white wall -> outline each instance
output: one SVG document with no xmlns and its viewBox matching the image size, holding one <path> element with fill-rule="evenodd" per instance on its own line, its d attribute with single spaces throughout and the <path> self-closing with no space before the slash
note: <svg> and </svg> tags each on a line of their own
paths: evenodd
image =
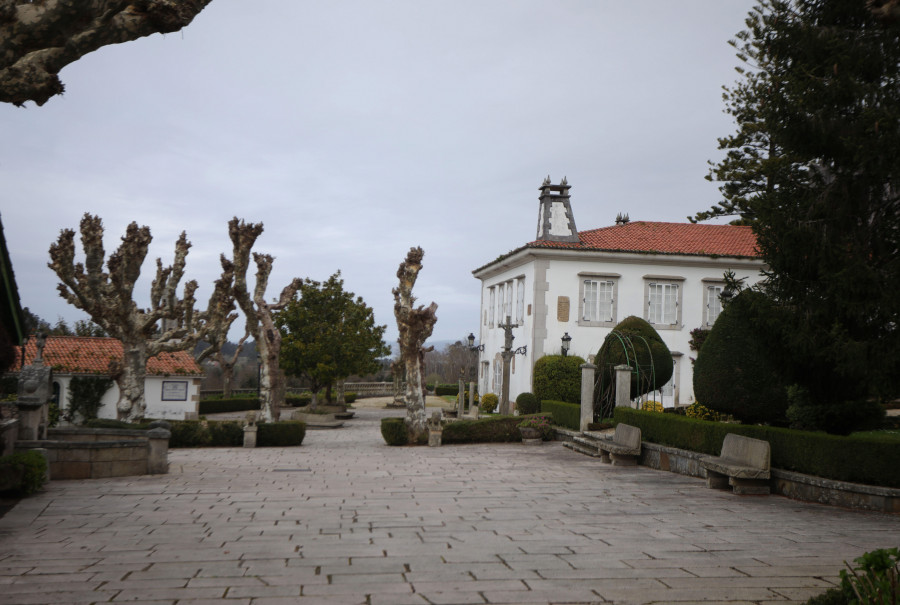
<svg viewBox="0 0 900 605">
<path fill-rule="evenodd" d="M 146 418 L 159 419 L 184 420 L 187 412 L 193 413 L 198 411 L 201 379 L 197 377 L 190 377 L 180 376 L 174 377 L 148 376 L 145 380 L 145 399 L 147 406 Z M 119 388 L 114 381 L 112 385 L 103 397 L 98 414 L 99 418 L 116 419 L 116 405 L 119 395 Z M 187 388 L 186 401 L 163 401 L 163 382 L 175 383 Z M 54 383 L 60 383 L 60 410 L 68 408 L 68 394 L 67 389 L 72 375 L 54 375 L 53 379 Z M 170 383 L 168 392 L 171 396 L 181 389 L 173 389 Z"/>
</svg>

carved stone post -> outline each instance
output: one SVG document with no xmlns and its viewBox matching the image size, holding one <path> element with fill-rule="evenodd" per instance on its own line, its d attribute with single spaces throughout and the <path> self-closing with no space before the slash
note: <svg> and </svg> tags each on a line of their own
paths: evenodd
<svg viewBox="0 0 900 605">
<path fill-rule="evenodd" d="M 458 396 L 458 406 L 457 417 L 462 418 L 465 412 L 465 385 L 464 381 L 461 377 L 458 382 L 459 387 Z"/>
<path fill-rule="evenodd" d="M 470 415 L 472 415 L 474 406 L 475 388 L 475 382 L 469 382 L 469 396 L 468 400 L 469 410 Z"/>
<path fill-rule="evenodd" d="M 168 470 L 167 454 L 169 441 L 171 436 L 170 425 L 167 421 L 154 421 L 147 433 L 149 444 L 148 467 L 147 474 L 166 474 Z"/>
<path fill-rule="evenodd" d="M 19 420 L 18 439 L 23 440 L 39 440 L 46 439 L 47 434 L 46 411 L 49 401 L 52 396 L 52 369 L 43 365 L 42 355 L 46 339 L 45 333 L 37 336 L 37 350 L 32 364 L 23 367 L 20 373 L 18 383 L 18 398 L 17 403 Z"/>
<path fill-rule="evenodd" d="M 615 366 L 616 376 L 616 407 L 633 407 L 630 394 L 631 390 L 631 377 L 632 367 L 624 365 Z"/>
<path fill-rule="evenodd" d="M 511 316 L 506 316 L 506 323 L 498 326 L 503 329 L 505 334 L 504 346 L 501 352 L 501 357 L 503 362 L 502 369 L 502 376 L 501 395 L 499 405 L 499 413 L 505 415 L 510 414 L 512 410 L 509 400 L 509 385 L 511 360 L 517 352 L 521 351 L 524 355 L 525 350 L 524 347 L 513 352 L 512 346 L 513 340 L 512 329 L 518 327 L 518 324 L 511 324 Z"/>
<path fill-rule="evenodd" d="M 594 385 L 596 366 L 590 363 L 580 365 L 582 372 L 580 412 L 580 430 L 583 432 L 588 430 L 588 426 L 593 420 L 594 407 L 593 403 Z"/>
</svg>

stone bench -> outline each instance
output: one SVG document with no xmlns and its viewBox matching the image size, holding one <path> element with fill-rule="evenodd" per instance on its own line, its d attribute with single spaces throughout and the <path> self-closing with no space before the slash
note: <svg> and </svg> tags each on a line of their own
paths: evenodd
<svg viewBox="0 0 900 605">
<path fill-rule="evenodd" d="M 620 466 L 633 466 L 637 464 L 637 458 L 641 452 L 641 430 L 633 426 L 621 423 L 616 426 L 612 440 L 598 440 L 596 446 L 600 453 L 602 462 L 609 463 Z"/>
<path fill-rule="evenodd" d="M 766 495 L 770 494 L 770 444 L 766 441 L 730 433 L 725 436 L 720 457 L 707 456 L 700 459 L 699 464 L 707 472 L 707 488 L 727 489 L 731 485 L 735 494 L 745 495 L 749 494 Z"/>
</svg>

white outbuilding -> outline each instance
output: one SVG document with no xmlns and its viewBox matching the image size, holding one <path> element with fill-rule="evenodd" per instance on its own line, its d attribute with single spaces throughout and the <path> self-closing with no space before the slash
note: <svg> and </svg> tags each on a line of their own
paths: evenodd
<svg viewBox="0 0 900 605">
<path fill-rule="evenodd" d="M 711 327 L 721 311 L 719 296 L 725 284 L 723 275 L 730 270 L 749 287 L 761 279 L 765 265 L 756 248 L 756 239 L 750 227 L 742 226 L 636 221 L 620 216 L 615 225 L 581 232 L 576 229 L 567 181 L 552 185 L 547 178 L 540 188 L 537 238 L 473 271 L 481 285 L 480 342 L 485 348 L 479 354 L 479 392 L 500 394 L 503 374 L 501 352 L 504 345 L 504 331 L 500 326 L 509 317 L 514 325 L 514 348 L 525 347 L 525 354 L 513 356 L 508 393 L 512 402 L 519 393 L 532 391 L 532 371 L 535 361 L 546 354 L 560 354 L 564 338 L 569 338 L 569 353 L 591 361 L 616 323 L 631 315 L 642 317 L 654 326 L 672 352 L 675 370 L 671 381 L 661 387 L 655 397 L 668 407 L 694 402 L 691 358 L 697 354 L 689 349 L 692 329 Z"/>
</svg>

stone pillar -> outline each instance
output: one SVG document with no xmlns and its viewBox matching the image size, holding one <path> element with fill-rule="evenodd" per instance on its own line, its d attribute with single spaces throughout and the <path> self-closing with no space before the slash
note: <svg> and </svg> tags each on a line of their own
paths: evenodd
<svg viewBox="0 0 900 605">
<path fill-rule="evenodd" d="M 249 425 L 244 427 L 244 433 L 243 448 L 255 448 L 257 443 L 257 425 Z"/>
<path fill-rule="evenodd" d="M 465 385 L 464 381 L 461 377 L 458 382 L 458 407 L 457 418 L 462 418 L 464 414 L 465 410 Z"/>
<path fill-rule="evenodd" d="M 147 430 L 147 435 L 149 442 L 148 469 L 148 474 L 166 474 L 168 470 L 167 454 L 169 441 L 172 432 L 164 428 L 158 427 Z"/>
<path fill-rule="evenodd" d="M 477 411 L 473 412 L 473 409 L 478 410 L 474 405 L 475 391 L 475 382 L 469 382 L 469 397 L 468 401 L 469 409 L 469 415 L 477 415 Z"/>
<path fill-rule="evenodd" d="M 633 407 L 632 404 L 630 394 L 632 367 L 625 365 L 619 365 L 615 367 L 616 375 L 616 407 Z"/>
<path fill-rule="evenodd" d="M 431 447 L 437 447 L 441 446 L 442 438 L 442 415 L 440 411 L 434 411 L 432 417 L 426 422 L 428 433 L 428 445 Z"/>
<path fill-rule="evenodd" d="M 589 363 L 585 363 L 580 366 L 582 371 L 581 384 L 580 430 L 583 432 L 588 430 L 588 425 L 593 421 L 594 407 L 593 400 L 596 365 Z"/>
<path fill-rule="evenodd" d="M 31 365 L 24 366 L 19 374 L 17 403 L 19 424 L 18 439 L 23 440 L 39 440 L 46 439 L 47 424 L 45 420 L 47 416 L 46 408 L 52 395 L 52 369 L 43 365 L 42 357 L 46 336 L 42 334 L 37 336 L 37 349 L 35 357 Z"/>
</svg>

